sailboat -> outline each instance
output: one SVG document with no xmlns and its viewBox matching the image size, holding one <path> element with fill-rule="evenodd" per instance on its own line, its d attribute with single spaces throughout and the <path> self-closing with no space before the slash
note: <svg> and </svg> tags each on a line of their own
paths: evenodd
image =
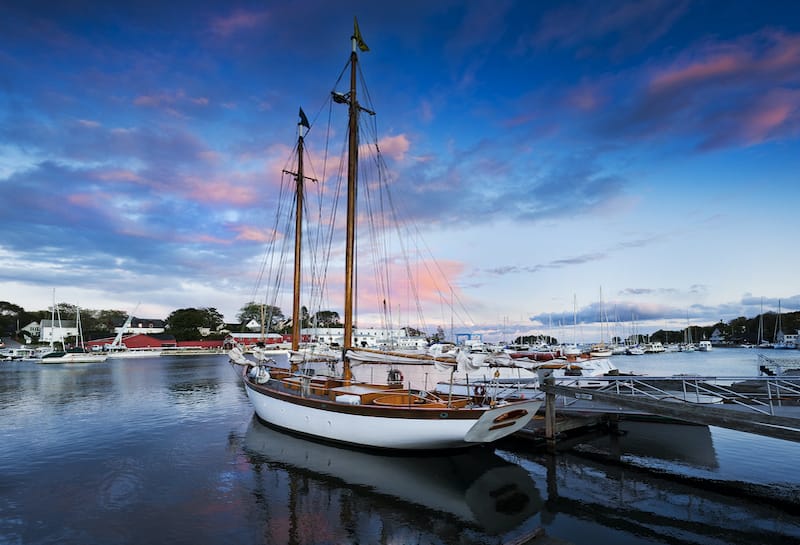
<svg viewBox="0 0 800 545">
<path fill-rule="evenodd" d="M 772 344 L 764 338 L 764 334 L 763 311 L 763 296 L 761 299 L 761 304 L 759 316 L 757 339 L 757 347 L 764 349 L 768 348 L 772 348 Z"/>
<path fill-rule="evenodd" d="M 77 346 L 67 349 L 64 343 L 63 336 L 60 340 L 61 344 L 61 350 L 56 350 L 54 346 L 55 342 L 51 333 L 51 351 L 43 355 L 38 361 L 38 363 L 47 364 L 70 363 L 101 363 L 106 361 L 107 357 L 105 354 L 97 353 L 93 353 L 85 349 L 82 329 L 80 319 L 80 309 L 76 307 L 76 325 L 77 331 L 76 338 Z M 53 328 L 55 325 L 55 319 L 56 307 L 54 302 L 52 314 L 53 318 L 51 322 Z M 60 311 L 59 313 L 59 327 L 60 325 Z"/>
<path fill-rule="evenodd" d="M 612 349 L 605 344 L 604 329 L 607 325 L 607 322 L 604 311 L 602 295 L 602 287 L 600 290 L 600 307 L 599 305 L 600 313 L 600 342 L 592 346 L 589 353 L 592 358 L 608 357 L 612 356 L 613 352 Z"/>
<path fill-rule="evenodd" d="M 518 431 L 531 420 L 541 405 L 541 401 L 508 401 L 489 398 L 485 393 L 466 396 L 440 394 L 403 385 L 401 376 L 395 375 L 388 385 L 357 381 L 353 375 L 350 356 L 354 350 L 353 341 L 355 297 L 356 204 L 359 149 L 359 115 L 363 112 L 375 114 L 358 103 L 357 84 L 359 53 L 368 50 L 355 20 L 348 63 L 350 70 L 349 93 L 332 92 L 333 103 L 348 105 L 347 185 L 344 294 L 344 322 L 341 370 L 334 373 L 308 373 L 293 359 L 288 369 L 268 362 L 250 364 L 237 347 L 230 354 L 231 361 L 240 367 L 245 390 L 259 418 L 269 425 L 317 439 L 359 447 L 392 450 L 429 450 L 461 448 L 482 443 L 489 443 Z M 292 353 L 299 353 L 301 313 L 300 299 L 304 171 L 304 138 L 311 127 L 301 108 L 298 132 L 294 201 L 294 260 L 292 324 Z"/>
<path fill-rule="evenodd" d="M 787 337 L 782 328 L 781 318 L 782 314 L 781 307 L 781 301 L 779 298 L 778 303 L 778 313 L 775 328 L 773 348 L 778 349 L 792 349 L 796 348 L 795 342 L 792 340 L 787 340 Z"/>
<path fill-rule="evenodd" d="M 124 334 L 131 326 L 135 313 L 138 308 L 138 305 L 128 316 L 126 320 L 121 327 L 112 342 L 104 347 L 109 358 L 116 359 L 146 358 L 153 357 L 157 357 L 161 355 L 161 350 L 156 348 L 142 348 L 132 349 L 127 347 L 124 343 L 123 338 Z"/>
<path fill-rule="evenodd" d="M 574 293 L 573 298 L 573 329 L 572 342 L 568 344 L 563 344 L 561 347 L 561 351 L 562 355 L 567 357 L 567 359 L 575 359 L 583 353 L 577 342 L 577 308 L 576 297 Z"/>
</svg>

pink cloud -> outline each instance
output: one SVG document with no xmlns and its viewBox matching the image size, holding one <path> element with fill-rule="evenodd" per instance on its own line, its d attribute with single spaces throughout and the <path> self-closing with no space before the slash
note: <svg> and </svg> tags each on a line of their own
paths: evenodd
<svg viewBox="0 0 800 545">
<path fill-rule="evenodd" d="M 565 102 L 576 109 L 583 111 L 591 111 L 595 110 L 605 102 L 605 98 L 600 92 L 597 86 L 583 84 L 569 92 Z"/>
<path fill-rule="evenodd" d="M 201 234 L 191 237 L 183 237 L 183 240 L 187 242 L 197 242 L 206 243 L 227 245 L 231 244 L 231 241 L 217 237 L 205 234 Z"/>
<path fill-rule="evenodd" d="M 212 150 L 203 150 L 205 151 L 198 152 L 197 156 L 204 161 L 210 163 L 219 163 L 221 158 L 220 153 Z"/>
<path fill-rule="evenodd" d="M 393 261 L 388 267 L 387 277 L 391 279 L 391 297 L 396 305 L 418 300 L 423 309 L 430 313 L 438 310 L 444 301 L 449 305 L 452 288 L 455 298 L 461 297 L 455 281 L 464 271 L 464 263 L 453 261 L 423 261 L 408 264 L 400 261 Z M 361 273 L 359 280 L 359 309 L 363 312 L 382 312 L 383 291 L 375 282 L 375 277 L 383 277 L 383 274 L 373 274 L 360 264 Z M 403 312 L 417 312 L 413 308 Z M 409 303 L 414 307 L 416 303 Z"/>
<path fill-rule="evenodd" d="M 211 21 L 211 28 L 214 33 L 223 37 L 227 37 L 240 32 L 255 29 L 264 25 L 270 18 L 270 13 L 264 10 L 260 11 L 249 11 L 242 9 L 238 9 L 229 15 L 224 17 L 217 18 Z"/>
<path fill-rule="evenodd" d="M 250 204 L 256 200 L 257 194 L 255 190 L 249 185 L 242 183 L 235 183 L 224 180 L 207 180 L 192 176 L 184 178 L 184 189 L 191 198 L 199 202 L 223 202 L 238 205 L 245 205 Z"/>
<path fill-rule="evenodd" d="M 99 208 L 99 196 L 101 195 L 84 193 L 75 193 L 67 196 L 67 202 L 72 205 L 87 208 Z M 102 198 L 108 198 L 108 195 L 103 195 Z"/>
<path fill-rule="evenodd" d="M 196 97 L 188 96 L 184 90 L 180 89 L 174 92 L 163 92 L 151 95 L 140 95 L 133 99 L 133 104 L 137 106 L 149 108 L 161 109 L 173 115 L 182 116 L 176 108 L 186 105 L 190 106 L 208 106 L 210 101 L 205 97 Z"/>
<path fill-rule="evenodd" d="M 780 130 L 797 118 L 800 111 L 800 93 L 775 91 L 770 93 L 757 103 L 752 110 L 745 115 L 742 121 L 742 130 L 744 139 L 752 145 L 769 139 L 771 135 Z M 795 123 L 794 129 L 797 130 L 800 123 Z"/>
<path fill-rule="evenodd" d="M 656 93 L 723 81 L 753 82 L 758 84 L 758 79 L 768 78 L 769 82 L 780 83 L 791 81 L 797 82 L 797 76 L 800 71 L 800 36 L 771 31 L 747 37 L 735 43 L 711 44 L 690 51 L 672 65 L 656 72 L 649 81 L 649 90 Z"/>
<path fill-rule="evenodd" d="M 91 174 L 92 177 L 101 180 L 106 181 L 139 182 L 142 180 L 140 176 L 133 171 L 122 169 L 111 169 L 107 170 L 103 170 L 97 171 Z"/>
<path fill-rule="evenodd" d="M 402 161 L 410 148 L 410 143 L 406 135 L 396 135 L 398 136 L 383 137 L 378 144 L 379 148 L 383 154 L 397 161 Z"/>
<path fill-rule="evenodd" d="M 728 75 L 732 75 L 742 71 L 750 61 L 740 54 L 735 55 L 727 55 L 695 62 L 685 66 L 665 70 L 655 75 L 650 82 L 650 90 L 657 93 L 664 92 L 672 88 L 695 84 Z"/>
<path fill-rule="evenodd" d="M 800 36 L 776 31 L 764 31 L 729 42 L 709 42 L 688 50 L 676 60 L 653 71 L 644 80 L 643 90 L 628 119 L 620 118 L 619 127 L 623 130 L 656 136 L 675 132 L 688 134 L 701 151 L 736 145 L 752 145 L 771 139 L 796 138 L 800 125 L 800 101 L 796 90 L 800 82 Z"/>
<path fill-rule="evenodd" d="M 243 225 L 237 225 L 231 229 L 237 233 L 234 239 L 244 241 L 267 242 L 273 238 L 273 233 L 262 230 L 255 227 Z"/>
</svg>

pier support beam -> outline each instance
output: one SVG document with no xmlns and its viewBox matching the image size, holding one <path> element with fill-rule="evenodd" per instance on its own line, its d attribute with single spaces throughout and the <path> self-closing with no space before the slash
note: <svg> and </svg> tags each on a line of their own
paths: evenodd
<svg viewBox="0 0 800 545">
<path fill-rule="evenodd" d="M 545 396 L 545 435 L 548 451 L 553 452 L 555 451 L 556 428 L 556 410 L 555 405 L 556 397 L 555 393 L 547 392 Z M 543 379 L 545 384 L 551 386 L 555 385 L 554 376 L 550 375 Z"/>
</svg>

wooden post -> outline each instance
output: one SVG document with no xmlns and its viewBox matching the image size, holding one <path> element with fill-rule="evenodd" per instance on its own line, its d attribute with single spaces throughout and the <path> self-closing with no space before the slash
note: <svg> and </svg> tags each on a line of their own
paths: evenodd
<svg viewBox="0 0 800 545">
<path fill-rule="evenodd" d="M 555 394 L 548 391 L 545 396 L 545 435 L 548 451 L 555 452 L 556 424 Z M 544 379 L 544 383 L 549 386 L 553 386 L 555 382 L 554 378 L 551 374 Z"/>
</svg>

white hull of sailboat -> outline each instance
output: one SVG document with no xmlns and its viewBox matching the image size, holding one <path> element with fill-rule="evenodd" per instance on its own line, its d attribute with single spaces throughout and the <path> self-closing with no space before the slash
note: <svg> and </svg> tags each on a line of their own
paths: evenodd
<svg viewBox="0 0 800 545">
<path fill-rule="evenodd" d="M 161 350 L 123 350 L 121 351 L 112 351 L 107 353 L 107 357 L 110 359 L 126 359 L 161 357 Z"/>
<path fill-rule="evenodd" d="M 65 353 L 61 355 L 50 357 L 44 357 L 37 362 L 44 364 L 80 363 L 102 363 L 107 360 L 107 356 L 103 354 L 79 353 Z"/>
<path fill-rule="evenodd" d="M 291 431 L 319 439 L 361 447 L 396 450 L 431 450 L 461 448 L 476 444 L 494 441 L 521 429 L 532 417 L 541 405 L 540 401 L 510 404 L 492 409 L 460 409 L 461 417 L 455 417 L 455 411 L 443 409 L 406 409 L 402 407 L 384 408 L 378 411 L 371 407 L 373 415 L 360 413 L 358 408 L 338 403 L 317 403 L 301 404 L 284 394 L 270 395 L 257 390 L 245 379 L 246 392 L 259 418 L 266 423 Z M 520 410 L 526 413 L 512 425 L 501 428 L 493 424 L 507 414 Z M 420 416 L 407 416 L 410 411 Z M 380 411 L 387 416 L 373 414 Z M 341 410 L 335 410 L 337 405 L 341 406 Z"/>
</svg>

